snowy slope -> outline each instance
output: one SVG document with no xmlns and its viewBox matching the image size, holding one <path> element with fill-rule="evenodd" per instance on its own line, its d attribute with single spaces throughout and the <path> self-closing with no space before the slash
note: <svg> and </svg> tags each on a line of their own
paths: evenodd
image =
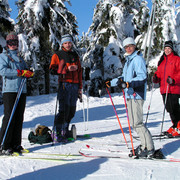
<svg viewBox="0 0 180 180">
<path fill-rule="evenodd" d="M 124 141 L 121 131 L 108 95 L 100 98 L 89 97 L 89 119 L 88 123 L 84 123 L 83 116 L 83 104 L 78 102 L 76 115 L 72 122 L 76 125 L 78 134 L 90 134 L 92 138 L 90 139 L 80 139 L 75 142 L 64 145 L 55 144 L 53 147 L 51 144 L 37 145 L 31 145 L 28 141 L 27 137 L 30 131 L 34 128 L 36 124 L 46 125 L 52 128 L 55 110 L 56 94 L 51 94 L 49 95 L 45 95 L 27 98 L 27 102 L 25 114 L 25 119 L 23 127 L 23 134 L 22 145 L 35 153 L 26 154 L 32 158 L 41 157 L 54 158 L 58 158 L 58 161 L 29 159 L 25 159 L 17 157 L 0 157 L 0 179 L 24 179 L 28 180 L 37 179 L 50 179 L 54 180 L 58 179 L 69 180 L 75 180 L 84 179 L 89 180 L 93 179 L 104 180 L 117 180 L 121 179 L 125 180 L 134 179 L 132 180 L 163 179 L 180 179 L 180 169 L 179 162 L 173 162 L 146 160 L 138 160 L 115 158 L 88 158 L 81 156 L 71 156 L 67 157 L 63 156 L 59 156 L 45 155 L 45 153 L 78 154 L 79 149 L 85 149 L 87 144 L 93 148 L 99 150 L 103 154 L 112 155 L 127 156 L 129 151 Z M 159 89 L 156 89 L 153 94 L 148 122 L 148 127 L 152 134 L 160 134 L 163 108 L 163 105 Z M 163 139 L 154 141 L 156 148 L 163 148 L 163 152 L 168 158 L 170 157 L 180 159 L 180 144 L 178 139 Z M 131 148 L 131 144 L 128 129 L 127 118 L 122 95 L 116 94 L 111 94 L 118 113 L 128 143 L 128 147 Z M 150 100 L 151 92 L 147 92 L 147 100 L 144 105 L 144 119 L 146 119 L 146 114 Z M 172 125 L 168 114 L 166 112 L 164 126 L 164 131 Z M 134 147 L 138 146 L 140 142 L 133 138 Z M 3 106 L 0 106 L 0 116 L 2 121 L 3 113 Z M 87 101 L 86 96 L 84 94 L 84 105 L 86 109 Z M 112 151 L 121 151 L 119 155 L 118 152 L 108 152 L 109 148 Z M 135 137 L 136 133 L 132 131 Z"/>
</svg>

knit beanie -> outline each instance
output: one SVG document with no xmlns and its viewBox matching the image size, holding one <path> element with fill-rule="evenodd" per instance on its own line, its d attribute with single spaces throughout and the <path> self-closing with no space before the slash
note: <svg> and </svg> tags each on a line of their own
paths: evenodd
<svg viewBox="0 0 180 180">
<path fill-rule="evenodd" d="M 72 37 L 68 34 L 64 35 L 61 37 L 61 45 L 65 42 L 72 42 Z"/>
<path fill-rule="evenodd" d="M 131 37 L 126 38 L 123 42 L 123 47 L 124 47 L 131 44 L 136 45 L 136 44 L 133 38 Z"/>
<path fill-rule="evenodd" d="M 18 37 L 16 33 L 15 32 L 11 32 L 7 35 L 6 40 L 6 41 L 11 40 L 18 40 Z"/>
<path fill-rule="evenodd" d="M 164 47 L 170 47 L 173 51 L 173 43 L 170 39 L 169 41 L 165 41 L 165 43 Z"/>
</svg>

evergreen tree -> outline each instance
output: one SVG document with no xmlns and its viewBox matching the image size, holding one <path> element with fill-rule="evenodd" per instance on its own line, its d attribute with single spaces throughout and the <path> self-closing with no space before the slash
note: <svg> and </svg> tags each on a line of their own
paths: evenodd
<svg viewBox="0 0 180 180">
<path fill-rule="evenodd" d="M 62 35 L 68 33 L 72 35 L 77 35 L 77 29 L 76 20 L 74 15 L 68 11 L 64 4 L 64 2 L 70 3 L 69 0 L 65 0 L 61 1 L 57 0 L 18 0 L 17 4 L 19 8 L 18 21 L 18 27 L 19 31 L 22 35 L 21 43 L 22 47 L 22 51 L 25 55 L 25 59 L 35 68 L 36 72 L 34 77 L 31 82 L 32 90 L 33 90 L 32 94 L 38 94 L 49 93 L 49 67 L 50 61 L 52 54 L 52 50 L 56 48 L 60 42 Z"/>
<path fill-rule="evenodd" d="M 0 53 L 2 52 L 3 48 L 4 47 L 6 46 L 6 42 L 5 38 L 8 32 L 13 30 L 13 26 L 12 19 L 10 17 L 9 10 L 10 12 L 9 3 L 8 5 L 8 0 L 1 0 L 0 3 Z M 2 79 L 0 75 L 0 104 L 2 104 L 3 103 L 2 98 Z"/>
<path fill-rule="evenodd" d="M 2 49 L 1 48 L 5 46 L 6 45 L 5 38 L 7 34 L 7 32 L 12 31 L 13 29 L 12 19 L 10 17 L 9 10 L 10 12 L 9 3 L 8 5 L 8 0 L 1 0 L 0 2 L 0 51 L 2 51 Z"/>
<path fill-rule="evenodd" d="M 112 76 L 117 76 L 118 71 L 120 72 L 122 67 L 121 64 L 120 59 L 123 56 L 119 53 L 122 51 L 122 46 L 118 41 L 119 35 L 121 38 L 121 32 L 118 27 L 122 21 L 121 16 L 122 18 L 121 13 L 114 14 L 113 11 L 119 11 L 117 12 L 121 11 L 112 4 L 115 2 L 110 0 L 102 1 L 103 0 L 99 1 L 96 7 L 93 18 L 93 22 L 89 29 L 89 33 L 91 33 L 91 41 L 86 53 L 83 59 L 86 65 L 87 63 L 91 70 L 91 85 L 89 91 L 90 95 L 95 96 L 99 96 L 99 90 L 102 89 L 102 86 L 105 80 L 109 79 Z M 112 73 L 115 72 L 115 74 Z"/>
<path fill-rule="evenodd" d="M 154 27 L 152 37 L 148 37 L 150 38 L 152 43 L 151 50 L 150 58 L 152 58 L 160 54 L 163 49 L 164 42 L 167 40 L 170 40 L 175 41 L 176 37 L 175 26 L 175 8 L 173 0 L 155 0 L 156 6 L 155 12 Z"/>
<path fill-rule="evenodd" d="M 176 0 L 176 32 L 177 38 L 176 43 L 177 47 L 176 45 L 176 50 L 179 56 L 180 56 L 180 0 Z"/>
<path fill-rule="evenodd" d="M 122 46 L 122 42 L 125 38 L 130 36 L 135 37 L 143 32 L 147 24 L 147 17 L 148 9 L 144 7 L 147 3 L 144 2 L 143 6 L 141 8 L 141 0 L 127 0 L 123 1 L 117 0 L 100 0 L 97 5 L 95 11 L 94 10 L 93 22 L 89 29 L 89 34 L 91 33 L 91 41 L 86 53 L 84 56 L 83 60 L 88 64 L 91 69 L 91 78 L 90 95 L 95 96 L 99 96 L 99 91 L 102 87 L 105 81 L 111 79 L 120 75 L 122 71 L 122 66 L 124 58 L 123 56 L 124 52 Z"/>
</svg>

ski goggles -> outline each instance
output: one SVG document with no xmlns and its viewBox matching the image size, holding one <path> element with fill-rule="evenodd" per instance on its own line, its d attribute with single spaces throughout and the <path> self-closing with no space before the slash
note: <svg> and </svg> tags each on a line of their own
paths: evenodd
<svg viewBox="0 0 180 180">
<path fill-rule="evenodd" d="M 7 45 L 12 46 L 18 46 L 18 40 L 8 40 L 7 43 Z"/>
</svg>

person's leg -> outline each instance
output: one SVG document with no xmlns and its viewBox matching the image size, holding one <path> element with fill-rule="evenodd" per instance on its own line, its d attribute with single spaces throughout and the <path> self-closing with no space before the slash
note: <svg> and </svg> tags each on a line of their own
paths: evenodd
<svg viewBox="0 0 180 180">
<path fill-rule="evenodd" d="M 21 94 L 21 96 L 18 103 L 16 110 L 14 115 L 15 121 L 13 132 L 12 143 L 13 146 L 12 147 L 16 149 L 17 148 L 21 146 L 22 134 L 22 129 L 24 117 L 24 114 L 26 102 L 26 94 Z"/>
<path fill-rule="evenodd" d="M 4 117 L 3 117 L 1 129 L 0 134 L 0 140 L 1 144 L 3 143 L 3 141 L 2 143 L 7 127 L 11 114 L 14 104 L 17 94 L 18 93 L 4 93 L 3 95 L 4 111 Z M 12 145 L 12 140 L 14 125 L 14 121 L 15 123 L 14 119 L 16 118 L 13 117 L 9 126 L 5 139 L 4 138 L 4 143 L 2 148 L 5 149 L 13 148 L 11 147 Z"/>
<path fill-rule="evenodd" d="M 131 100 L 131 110 L 130 110 L 132 115 L 130 116 L 134 119 L 129 122 L 133 122 L 133 123 L 132 126 L 133 128 L 137 133 L 140 138 L 141 142 L 141 148 L 143 149 L 148 148 L 146 149 L 150 150 L 154 149 L 154 145 L 152 139 L 152 137 L 149 131 L 145 126 L 143 122 L 143 108 L 144 100 Z M 128 107 L 128 111 L 129 113 L 129 109 Z"/>
</svg>

